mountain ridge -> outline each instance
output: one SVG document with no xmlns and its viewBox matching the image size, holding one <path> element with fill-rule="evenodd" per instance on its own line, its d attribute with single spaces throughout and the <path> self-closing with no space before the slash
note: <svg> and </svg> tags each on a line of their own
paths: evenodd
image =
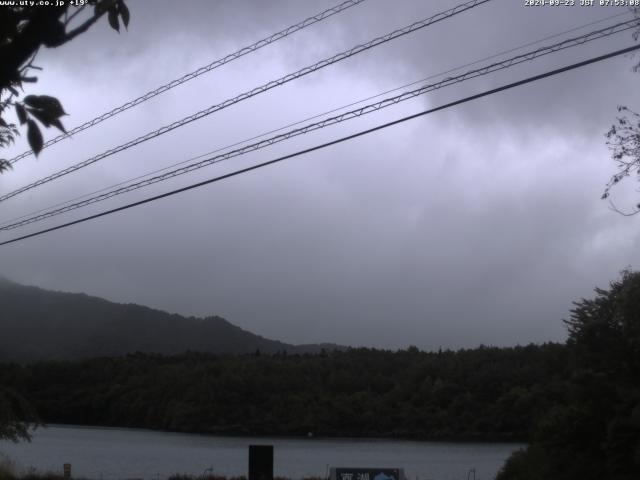
<svg viewBox="0 0 640 480">
<path fill-rule="evenodd" d="M 119 356 L 135 352 L 169 354 L 193 351 L 221 354 L 272 353 L 284 351 L 291 353 L 314 353 L 326 349 L 343 349 L 344 347 L 328 343 L 303 345 L 295 345 L 263 337 L 238 327 L 220 316 L 188 317 L 133 303 L 119 303 L 83 293 L 73 293 L 48 290 L 35 286 L 22 285 L 0 276 L 0 361 L 25 362 L 53 360 L 73 360 L 98 357 Z"/>
</svg>

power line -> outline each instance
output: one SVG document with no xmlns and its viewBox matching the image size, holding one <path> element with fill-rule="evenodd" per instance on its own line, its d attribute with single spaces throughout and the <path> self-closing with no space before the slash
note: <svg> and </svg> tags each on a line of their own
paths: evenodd
<svg viewBox="0 0 640 480">
<path fill-rule="evenodd" d="M 47 212 L 0 226 L 0 231 L 7 231 L 78 209 L 95 203 L 176 177 L 216 163 L 267 147 L 285 140 L 377 111 L 435 90 L 511 67 L 562 50 L 573 47 L 631 29 L 640 25 L 640 20 L 634 19 L 598 30 L 548 46 L 543 47 L 478 69 L 472 70 L 455 77 L 450 77 L 434 84 L 425 85 L 421 87 L 339 115 L 325 119 L 255 143 L 218 155 L 203 160 L 117 189 L 57 208 L 53 207 Z"/>
<path fill-rule="evenodd" d="M 423 78 L 349 103 L 271 130 L 253 136 L 179 162 L 146 173 L 73 198 L 29 213 L 0 222 L 0 230 L 5 226 L 34 215 L 60 207 L 77 201 L 127 184 L 193 161 L 266 136 L 339 111 L 402 89 L 422 83 L 428 80 L 442 76 L 482 62 L 502 56 L 542 42 L 554 38 L 615 18 L 632 14 L 632 12 L 624 12 L 609 16 L 551 35 L 494 54 Z"/>
<path fill-rule="evenodd" d="M 365 130 L 347 136 L 286 155 L 261 163 L 168 192 L 76 220 L 42 230 L 6 241 L 0 243 L 1 246 L 13 243 L 95 219 L 114 213 L 122 211 L 203 186 L 271 165 L 353 139 L 411 120 L 425 115 L 449 108 L 519 86 L 537 81 L 591 64 L 638 50 L 640 49 L 640 44 L 629 47 L 553 70 L 499 87 L 408 116 Z"/>
<path fill-rule="evenodd" d="M 179 162 L 146 173 L 77 197 L 4 221 L 0 223 L 0 231 L 3 227 L 18 221 L 90 196 L 107 191 L 170 169 L 228 149 L 286 129 L 339 111 L 402 89 L 460 70 L 464 68 L 520 50 L 529 46 L 538 44 L 544 41 L 554 38 L 615 18 L 632 14 L 631 12 L 624 12 L 605 17 L 576 27 L 523 44 L 513 48 L 496 53 L 490 56 L 461 65 L 385 91 L 361 99 L 277 128 L 253 136 Z"/>
<path fill-rule="evenodd" d="M 43 149 L 52 145 L 74 134 L 90 128 L 118 114 L 147 101 L 156 96 L 235 60 L 264 47 L 345 10 L 361 3 L 366 0 L 348 0 L 340 4 L 317 14 L 258 41 L 235 52 L 218 59 L 213 62 L 144 94 L 128 102 L 86 122 L 44 143 Z M 28 150 L 9 160 L 9 164 L 14 164 L 20 160 L 32 154 L 32 150 Z"/>
<path fill-rule="evenodd" d="M 149 140 L 228 107 L 234 104 L 260 94 L 328 66 L 402 36 L 406 35 L 490 1 L 492 0 L 472 0 L 435 15 L 379 37 L 297 71 L 270 82 L 203 110 L 125 143 L 104 152 L 11 192 L 0 196 L 0 202 L 88 166 L 112 155 L 128 149 L 145 141 Z"/>
<path fill-rule="evenodd" d="M 73 204 L 33 217 L 7 225 L 0 226 L 0 230 L 10 230 L 67 212 L 154 184 L 195 170 L 234 157 L 272 145 L 281 141 L 350 119 L 393 105 L 430 91 L 479 76 L 484 75 L 528 61 L 532 60 L 541 56 L 601 38 L 633 28 L 638 25 L 638 20 L 632 20 L 599 30 L 549 46 L 471 71 L 459 76 L 446 79 L 435 84 L 427 85 L 415 90 L 336 116 L 241 148 L 149 179 Z"/>
</svg>

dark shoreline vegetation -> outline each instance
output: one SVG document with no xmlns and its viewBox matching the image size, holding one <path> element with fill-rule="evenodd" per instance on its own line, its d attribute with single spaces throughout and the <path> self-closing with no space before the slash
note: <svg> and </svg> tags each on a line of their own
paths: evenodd
<svg viewBox="0 0 640 480">
<path fill-rule="evenodd" d="M 19 431 L 11 433 L 9 426 L 23 427 L 32 406 L 44 423 L 145 428 L 170 431 L 231 435 L 314 436 L 327 437 L 369 437 L 428 440 L 527 441 L 529 446 L 514 453 L 506 462 L 497 480 L 637 480 L 640 476 L 640 272 L 623 271 L 621 280 L 611 283 L 609 290 L 596 289 L 595 299 L 577 301 L 567 322 L 568 342 L 507 348 L 485 347 L 455 351 L 423 352 L 414 347 L 395 352 L 365 348 L 290 354 L 286 351 L 237 355 L 190 352 L 176 355 L 135 353 L 124 356 L 78 360 L 0 364 L 0 404 L 10 407 L 8 420 L 0 418 L 4 438 L 22 438 Z"/>
<path fill-rule="evenodd" d="M 12 468 L 4 468 L 0 463 L 0 480 L 67 480 L 62 474 L 51 472 L 30 472 L 23 474 L 17 474 Z M 247 480 L 247 476 L 233 476 L 229 477 L 221 475 L 197 475 L 175 474 L 168 477 L 166 480 Z M 323 477 L 305 477 L 298 480 L 327 480 Z M 274 476 L 274 480 L 293 480 L 287 477 Z M 73 480 L 93 480 L 82 477 L 74 477 Z"/>
<path fill-rule="evenodd" d="M 0 364 L 0 383 L 10 385 L 32 403 L 44 423 L 143 428 L 179 432 L 236 435 L 307 436 L 309 432 L 320 437 L 367 437 L 467 441 L 523 441 L 529 438 L 532 421 L 556 403 L 568 374 L 569 352 L 562 344 L 509 348 L 494 348 L 426 353 L 414 348 L 397 352 L 363 349 L 299 355 L 278 354 L 226 355 L 191 353 L 169 356 L 138 353 L 116 358 L 102 358 L 71 362 L 41 362 L 28 365 Z"/>
<path fill-rule="evenodd" d="M 66 480 L 63 474 L 52 472 L 40 472 L 31 470 L 24 473 L 17 473 L 14 467 L 9 464 L 3 464 L 0 460 L 0 480 Z M 243 475 L 239 476 L 233 476 L 229 477 L 222 475 L 200 475 L 175 474 L 168 476 L 166 480 L 247 480 L 247 477 Z M 323 477 L 312 476 L 299 479 L 300 480 L 327 480 Z M 274 480 L 292 480 L 288 477 L 274 476 Z M 79 477 L 73 476 L 73 480 L 93 480 L 83 477 Z"/>
</svg>

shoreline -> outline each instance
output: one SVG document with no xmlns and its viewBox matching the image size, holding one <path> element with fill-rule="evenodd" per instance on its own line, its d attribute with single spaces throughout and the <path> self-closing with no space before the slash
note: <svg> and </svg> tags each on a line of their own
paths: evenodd
<svg viewBox="0 0 640 480">
<path fill-rule="evenodd" d="M 149 480 L 168 480 L 175 474 L 188 475 L 177 480 L 191 480 L 213 472 L 209 480 L 236 479 L 247 474 L 249 444 L 271 444 L 274 448 L 274 473 L 276 477 L 294 480 L 324 477 L 327 467 L 404 468 L 410 480 L 433 478 L 466 478 L 467 470 L 475 468 L 483 478 L 493 478 L 510 454 L 525 445 L 514 443 L 473 443 L 425 442 L 364 438 L 355 439 L 347 438 L 243 437 L 195 435 L 128 428 L 76 426 L 65 424 L 50 424 L 36 432 L 31 444 L 0 444 L 0 450 L 13 460 L 16 474 L 23 475 L 32 467 L 39 473 L 51 472 L 61 474 L 64 462 L 72 464 L 72 478 L 94 480 L 140 479 Z M 25 477 L 3 478 L 0 474 L 0 480 L 48 480 L 42 475 L 30 479 Z"/>
<path fill-rule="evenodd" d="M 318 441 L 334 442 L 339 441 L 360 441 L 372 443 L 397 442 L 423 444 L 421 443 L 440 444 L 488 444 L 497 445 L 501 444 L 510 445 L 514 444 L 523 445 L 528 443 L 528 439 L 506 439 L 498 437 L 484 438 L 476 437 L 454 438 L 414 438 L 398 436 L 354 436 L 344 435 L 340 436 L 300 435 L 288 435 L 241 433 L 189 432 L 191 431 L 153 429 L 144 427 L 136 427 L 101 425 L 71 424 L 59 423 L 44 423 L 36 427 L 36 431 L 40 429 L 55 428 L 119 431 L 127 432 L 156 433 L 160 434 L 209 437 L 230 439 L 245 438 L 254 438 L 260 440 L 271 439 L 275 440 Z"/>
</svg>

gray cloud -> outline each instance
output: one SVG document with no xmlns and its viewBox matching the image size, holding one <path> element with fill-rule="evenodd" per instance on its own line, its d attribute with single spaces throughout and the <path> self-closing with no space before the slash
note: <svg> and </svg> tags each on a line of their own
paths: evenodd
<svg viewBox="0 0 640 480">
<path fill-rule="evenodd" d="M 0 249 L 1 273 L 15 280 L 61 290 L 82 291 L 117 301 L 136 302 L 188 315 L 222 315 L 240 326 L 269 337 L 300 343 L 324 341 L 395 348 L 415 344 L 423 348 L 470 347 L 481 343 L 503 345 L 562 340 L 565 334 L 561 322 L 574 300 L 615 278 L 621 268 L 638 265 L 637 219 L 614 215 L 598 197 L 613 167 L 603 137 L 619 103 L 637 104 L 637 75 L 630 73 L 631 59 L 618 59 L 397 126 L 379 133 L 134 210 Z M 534 9 L 500 0 L 233 107 L 6 203 L 3 219 L 82 194 L 408 82 L 613 14 L 611 9 L 577 7 Z M 131 31 L 118 35 L 103 25 L 68 47 L 43 54 L 40 91 L 58 94 L 71 114 L 66 123 L 72 125 L 332 4 L 331 2 L 154 2 L 154 16 L 148 14 L 149 2 L 132 2 Z M 371 0 L 322 24 L 181 87 L 92 130 L 45 151 L 39 160 L 24 159 L 11 174 L 0 176 L 0 190 L 8 190 L 350 46 L 455 5 L 451 1 L 393 3 Z M 87 210 L 93 212 L 303 148 L 472 93 L 632 43 L 629 35 L 446 90 L 398 107 L 237 159 Z M 635 198 L 633 188 L 615 193 L 619 202 Z"/>
</svg>

